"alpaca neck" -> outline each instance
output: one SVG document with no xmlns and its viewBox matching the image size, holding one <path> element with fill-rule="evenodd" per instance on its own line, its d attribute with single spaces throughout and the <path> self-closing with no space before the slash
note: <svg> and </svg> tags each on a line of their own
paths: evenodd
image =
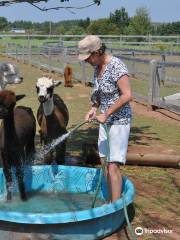
<svg viewBox="0 0 180 240">
<path fill-rule="evenodd" d="M 54 106 L 53 97 L 52 97 L 49 99 L 44 103 L 43 104 L 43 109 L 45 116 L 47 116 L 51 115 L 54 109 Z"/>
<path fill-rule="evenodd" d="M 15 138 L 16 140 L 16 133 L 15 129 L 14 116 L 13 111 L 11 114 L 7 116 L 4 120 L 4 125 L 5 133 L 4 137 L 5 135 L 5 144 L 10 145 L 8 144 L 12 144 L 9 142 L 12 142 Z"/>
</svg>

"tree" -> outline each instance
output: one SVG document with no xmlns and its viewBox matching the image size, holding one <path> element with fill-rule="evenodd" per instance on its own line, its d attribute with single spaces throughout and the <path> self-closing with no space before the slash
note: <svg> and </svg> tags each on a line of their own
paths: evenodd
<svg viewBox="0 0 180 240">
<path fill-rule="evenodd" d="M 91 23 L 87 29 L 87 32 L 91 34 L 101 35 L 110 34 L 117 34 L 118 30 L 117 26 L 113 23 L 110 22 L 109 19 L 98 19 L 100 20 L 92 21 Z"/>
<path fill-rule="evenodd" d="M 119 33 L 123 34 L 124 33 L 126 28 L 129 24 L 129 21 L 130 19 L 127 12 L 126 11 L 124 7 L 120 8 L 122 9 L 117 10 L 116 9 L 114 13 L 110 13 L 110 22 L 114 23 L 119 29 L 120 31 Z"/>
<path fill-rule="evenodd" d="M 155 31 L 155 34 L 162 35 L 167 35 L 180 34 L 180 22 L 171 22 L 173 23 L 168 23 L 160 24 L 158 25 Z"/>
<path fill-rule="evenodd" d="M 81 19 L 79 21 L 78 25 L 83 28 L 86 29 L 87 29 L 88 25 L 89 27 L 90 22 L 90 18 L 88 16 L 85 20 Z"/>
<path fill-rule="evenodd" d="M 53 33 L 56 34 L 64 35 L 66 32 L 66 31 L 63 25 L 58 25 L 60 26 L 56 26 Z"/>
<path fill-rule="evenodd" d="M 8 25 L 8 22 L 6 18 L 4 17 L 0 17 L 0 31 L 5 30 L 5 29 Z"/>
<path fill-rule="evenodd" d="M 146 35 L 150 33 L 151 29 L 151 22 L 150 17 L 148 11 L 145 7 L 141 7 L 136 10 L 136 12 L 135 16 L 130 19 L 130 21 L 128 29 L 129 34 L 140 35 Z"/>
<path fill-rule="evenodd" d="M 11 23 L 11 27 L 14 28 L 21 28 L 28 29 L 32 29 L 33 25 L 31 21 L 25 21 L 22 20 L 18 21 L 13 21 L 15 22 Z"/>
<path fill-rule="evenodd" d="M 75 35 L 80 35 L 84 33 L 84 29 L 83 28 L 78 26 L 74 26 L 73 28 L 69 29 L 66 33 L 66 34 Z"/>
</svg>

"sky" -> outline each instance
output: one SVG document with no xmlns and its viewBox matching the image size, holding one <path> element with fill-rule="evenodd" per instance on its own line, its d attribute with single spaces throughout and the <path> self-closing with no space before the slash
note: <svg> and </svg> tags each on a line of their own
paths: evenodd
<svg viewBox="0 0 180 240">
<path fill-rule="evenodd" d="M 130 17 L 134 16 L 137 8 L 143 7 L 147 7 L 152 22 L 171 22 L 180 21 L 180 0 L 126 0 L 101 0 L 101 5 L 99 6 L 95 5 L 88 8 L 83 9 L 79 10 L 72 10 L 75 12 L 74 14 L 64 9 L 56 10 L 45 11 L 41 11 L 27 3 L 14 4 L 7 7 L 0 7 L 0 17 L 6 17 L 8 21 L 25 20 L 25 21 L 40 22 L 49 21 L 56 22 L 64 20 L 77 19 L 84 19 L 88 17 L 92 19 L 106 18 L 117 9 L 123 8 L 124 6 Z M 42 3 L 37 6 L 44 7 L 53 7 L 58 5 L 63 6 L 74 6 L 78 7 L 87 5 L 93 2 L 90 0 L 69 0 L 69 2 L 61 3 L 57 0 L 50 0 L 48 4 Z"/>
</svg>

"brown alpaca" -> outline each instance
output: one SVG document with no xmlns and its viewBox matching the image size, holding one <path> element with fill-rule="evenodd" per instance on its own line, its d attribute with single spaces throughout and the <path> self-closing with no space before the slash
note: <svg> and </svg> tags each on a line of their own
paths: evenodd
<svg viewBox="0 0 180 240">
<path fill-rule="evenodd" d="M 72 80 L 72 70 L 71 66 L 67 65 L 66 66 L 64 69 L 64 87 L 73 87 Z"/>
<path fill-rule="evenodd" d="M 82 159 L 86 162 L 84 163 L 89 164 L 93 166 L 97 164 L 100 164 L 100 157 L 98 151 L 98 147 L 96 143 L 83 143 L 82 146 Z"/>
<path fill-rule="evenodd" d="M 15 107 L 17 101 L 23 98 L 26 95 L 15 95 L 13 91 L 4 90 L 0 92 L 0 119 L 2 119 L 2 123 L 0 129 L 0 146 L 1 154 L 3 165 L 3 170 L 5 177 L 6 181 L 7 195 L 7 200 L 11 200 L 12 196 L 12 173 L 11 167 L 14 166 L 16 170 L 16 177 L 18 181 L 20 196 L 23 201 L 27 199 L 24 182 L 23 180 L 24 172 L 23 168 L 24 166 L 25 160 L 30 161 L 35 151 L 34 141 L 36 130 L 36 121 L 31 108 L 26 107 L 22 106 Z"/>
</svg>

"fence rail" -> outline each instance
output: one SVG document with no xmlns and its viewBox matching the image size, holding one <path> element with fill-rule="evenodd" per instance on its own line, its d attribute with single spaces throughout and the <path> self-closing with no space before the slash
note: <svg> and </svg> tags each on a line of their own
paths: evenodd
<svg viewBox="0 0 180 240">
<path fill-rule="evenodd" d="M 128 49 L 110 48 L 108 50 L 118 57 L 122 59 L 127 65 L 130 73 L 134 96 L 139 101 L 146 102 L 151 108 L 156 107 L 164 108 L 176 112 L 180 113 L 180 96 L 178 98 L 177 92 L 180 95 L 180 61 L 172 62 L 174 61 L 166 61 L 166 56 L 164 52 L 154 51 L 136 51 Z M 66 46 L 54 44 L 41 46 L 32 45 L 24 46 L 26 45 L 6 43 L 7 44 L 3 51 L 6 56 L 13 57 L 17 60 L 32 65 L 36 66 L 39 68 L 57 72 L 63 75 L 64 68 L 67 63 L 70 63 L 73 69 L 74 78 L 85 84 L 92 83 L 91 79 L 93 70 L 90 66 L 77 60 L 77 46 Z M 137 57 L 137 53 L 149 54 L 159 54 L 161 60 L 155 60 Z M 174 52 L 173 55 L 178 57 L 179 53 Z M 171 95 L 171 99 L 167 98 Z"/>
</svg>

